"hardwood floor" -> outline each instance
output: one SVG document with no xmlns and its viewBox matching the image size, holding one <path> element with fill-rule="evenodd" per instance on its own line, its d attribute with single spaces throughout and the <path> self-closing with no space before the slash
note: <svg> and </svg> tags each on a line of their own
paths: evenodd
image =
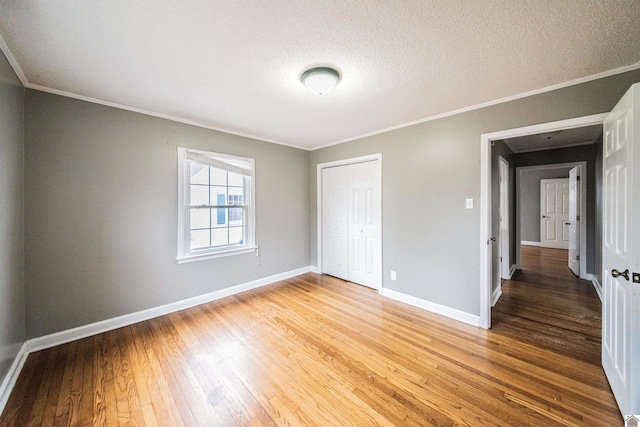
<svg viewBox="0 0 640 427">
<path fill-rule="evenodd" d="M 502 288 L 503 294 L 492 311 L 492 326 L 494 332 L 582 361 L 590 363 L 597 366 L 601 366 L 601 303 L 592 283 L 575 277 L 567 265 L 567 250 L 522 246 L 521 253 L 521 269 L 516 271 L 512 279 L 503 281 Z"/>
<path fill-rule="evenodd" d="M 326 276 L 310 273 L 282 282 L 169 315 L 31 354 L 27 361 L 0 420 L 0 426 L 58 425 L 277 426 L 450 426 L 454 425 L 483 426 L 623 425 L 601 368 L 590 360 L 533 340 L 522 343 L 506 312 L 500 311 L 497 329 L 489 331 L 466 325 L 382 297 L 373 290 Z"/>
</svg>

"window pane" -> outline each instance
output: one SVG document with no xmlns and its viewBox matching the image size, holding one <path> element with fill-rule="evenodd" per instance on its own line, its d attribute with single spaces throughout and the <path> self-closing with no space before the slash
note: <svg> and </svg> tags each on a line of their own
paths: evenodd
<svg viewBox="0 0 640 427">
<path fill-rule="evenodd" d="M 229 230 L 229 244 L 243 244 L 244 242 L 244 227 L 230 227 Z"/>
<path fill-rule="evenodd" d="M 212 204 L 221 205 L 223 206 L 227 204 L 227 187 L 217 186 L 210 186 L 210 195 Z"/>
<path fill-rule="evenodd" d="M 244 190 L 242 187 L 229 187 L 228 192 L 228 197 L 229 201 L 233 200 L 237 203 L 228 203 L 231 205 L 242 205 L 243 196 Z"/>
<path fill-rule="evenodd" d="M 201 185 L 190 185 L 190 205 L 192 206 L 209 205 L 209 186 Z"/>
<path fill-rule="evenodd" d="M 209 167 L 198 163 L 193 162 L 189 162 L 190 166 L 190 184 L 202 184 L 209 185 Z"/>
<path fill-rule="evenodd" d="M 210 228 L 210 214 L 211 209 L 190 209 L 190 213 L 191 219 L 190 229 L 194 230 L 195 229 L 206 229 Z"/>
<path fill-rule="evenodd" d="M 229 182 L 228 185 L 231 186 L 242 187 L 243 185 L 243 176 L 235 173 L 229 172 L 228 174 L 228 178 Z"/>
<path fill-rule="evenodd" d="M 223 167 L 208 166 L 209 160 L 196 161 L 189 160 L 203 157 L 211 159 L 211 165 L 218 161 L 237 166 L 243 158 L 236 159 L 224 155 L 179 147 L 178 179 L 186 197 L 179 200 L 180 212 L 185 214 L 178 216 L 184 220 L 179 227 L 179 260 L 190 257 L 198 258 L 209 254 L 224 253 L 228 250 L 254 243 L 254 208 L 251 204 L 253 192 L 252 170 L 247 171 L 249 176 L 228 171 Z M 221 206 L 213 209 L 209 206 Z"/>
<path fill-rule="evenodd" d="M 226 186 L 227 184 L 227 172 L 223 170 L 211 167 L 210 169 L 211 173 L 211 184 L 213 185 L 217 185 Z"/>
<path fill-rule="evenodd" d="M 225 246 L 229 244 L 228 239 L 228 230 L 227 226 L 222 228 L 215 228 L 211 230 L 212 246 L 220 246 L 225 245 Z"/>
<path fill-rule="evenodd" d="M 241 208 L 229 208 L 229 212 L 228 217 L 230 227 L 231 226 L 236 226 L 243 225 L 243 216 L 244 218 L 243 209 Z"/>
<path fill-rule="evenodd" d="M 192 230 L 190 233 L 191 244 L 190 246 L 191 250 L 206 248 L 210 246 L 210 232 L 209 228 L 204 230 Z"/>
</svg>

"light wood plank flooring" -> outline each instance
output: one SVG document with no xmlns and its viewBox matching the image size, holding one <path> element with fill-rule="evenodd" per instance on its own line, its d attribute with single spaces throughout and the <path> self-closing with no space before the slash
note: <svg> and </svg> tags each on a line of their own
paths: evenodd
<svg viewBox="0 0 640 427">
<path fill-rule="evenodd" d="M 620 426 L 622 421 L 601 368 L 589 360 L 514 335 L 513 329 L 485 331 L 380 297 L 375 291 L 330 277 L 310 273 L 249 292 L 39 352 L 30 355 L 0 419 L 0 426 L 61 425 L 232 426 L 236 425 L 279 426 L 492 426 L 552 426 L 557 425 Z M 505 312 L 498 324 L 507 324 Z"/>
</svg>

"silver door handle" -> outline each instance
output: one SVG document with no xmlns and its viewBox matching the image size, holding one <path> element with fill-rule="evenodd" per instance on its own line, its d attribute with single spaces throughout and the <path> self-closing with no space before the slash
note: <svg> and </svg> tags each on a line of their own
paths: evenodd
<svg viewBox="0 0 640 427">
<path fill-rule="evenodd" d="M 624 272 L 620 272 L 616 269 L 613 269 L 611 273 L 614 278 L 617 278 L 621 276 L 625 278 L 628 282 L 629 280 L 629 271 L 627 268 Z"/>
</svg>

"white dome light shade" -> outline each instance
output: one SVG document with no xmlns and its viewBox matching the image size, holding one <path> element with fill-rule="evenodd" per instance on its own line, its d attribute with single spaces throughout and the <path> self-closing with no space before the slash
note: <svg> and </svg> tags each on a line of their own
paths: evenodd
<svg viewBox="0 0 640 427">
<path fill-rule="evenodd" d="M 323 95 L 329 93 L 336 86 L 340 79 L 340 75 L 335 69 L 326 67 L 316 67 L 318 68 L 313 68 L 306 71 L 302 74 L 301 79 L 304 84 L 310 92 L 319 95 Z"/>
</svg>

